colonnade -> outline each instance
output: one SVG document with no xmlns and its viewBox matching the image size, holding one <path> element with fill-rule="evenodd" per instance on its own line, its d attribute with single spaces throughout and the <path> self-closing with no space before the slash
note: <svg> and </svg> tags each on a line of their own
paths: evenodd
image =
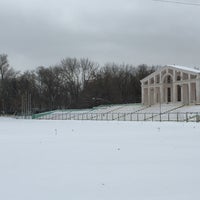
<svg viewBox="0 0 200 200">
<path fill-rule="evenodd" d="M 171 68 L 165 68 L 165 69 L 158 71 L 160 72 L 155 72 L 147 77 L 141 81 L 142 85 L 142 103 L 145 105 L 151 105 L 159 103 L 167 103 L 174 102 L 172 103 L 181 102 L 184 104 L 200 103 L 200 84 L 199 75 L 197 75 L 193 73 L 189 73 Z"/>
</svg>

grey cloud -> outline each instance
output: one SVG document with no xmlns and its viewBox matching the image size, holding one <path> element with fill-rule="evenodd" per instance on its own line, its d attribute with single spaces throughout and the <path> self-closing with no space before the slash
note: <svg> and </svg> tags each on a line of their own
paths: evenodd
<svg viewBox="0 0 200 200">
<path fill-rule="evenodd" d="M 0 36 L 1 52 L 7 53 L 13 66 L 24 69 L 25 67 L 34 68 L 39 65 L 51 65 L 57 63 L 61 59 L 67 56 L 78 57 L 88 57 L 101 63 L 112 61 L 136 64 L 142 63 L 153 64 L 165 64 L 200 65 L 198 56 L 200 40 L 199 36 L 200 32 L 200 27 L 197 22 L 200 16 L 199 8 L 166 4 L 145 0 L 136 1 L 124 0 L 125 1 L 115 0 L 106 1 L 88 0 L 82 1 L 78 0 L 68 1 L 61 0 L 57 1 L 53 0 L 47 1 L 36 1 L 31 0 L 27 1 L 20 0 L 18 5 L 11 0 L 7 0 L 7 3 L 0 2 L 0 21 L 1 27 Z"/>
</svg>

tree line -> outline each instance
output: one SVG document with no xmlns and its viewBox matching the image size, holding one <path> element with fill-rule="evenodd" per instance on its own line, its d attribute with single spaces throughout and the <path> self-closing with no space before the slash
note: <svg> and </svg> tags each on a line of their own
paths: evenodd
<svg viewBox="0 0 200 200">
<path fill-rule="evenodd" d="M 20 114 L 24 112 L 28 112 L 32 113 L 41 112 L 58 109 L 90 108 L 96 106 L 106 104 L 113 104 L 136 103 L 141 102 L 141 89 L 140 80 L 156 70 L 157 66 L 140 65 L 136 67 L 132 65 L 109 63 L 102 66 L 86 58 L 81 59 L 73 58 L 67 58 L 62 60 L 59 64 L 50 66 L 48 67 L 40 66 L 34 70 L 28 70 L 24 72 L 17 71 L 9 65 L 7 54 L 0 54 L 0 112 L 7 114 Z"/>
</svg>

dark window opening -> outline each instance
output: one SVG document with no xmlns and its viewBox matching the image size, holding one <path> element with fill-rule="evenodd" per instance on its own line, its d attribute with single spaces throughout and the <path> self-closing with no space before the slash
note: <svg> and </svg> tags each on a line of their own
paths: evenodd
<svg viewBox="0 0 200 200">
<path fill-rule="evenodd" d="M 172 76 L 168 76 L 167 79 L 167 83 L 171 83 L 172 82 L 171 77 Z"/>
<path fill-rule="evenodd" d="M 171 88 L 168 88 L 167 93 L 167 98 L 168 102 L 171 102 Z"/>
<path fill-rule="evenodd" d="M 181 86 L 179 84 L 177 87 L 177 101 L 181 101 Z"/>
<path fill-rule="evenodd" d="M 182 78 L 178 75 L 177 77 L 177 81 L 180 81 L 181 79 Z"/>
</svg>

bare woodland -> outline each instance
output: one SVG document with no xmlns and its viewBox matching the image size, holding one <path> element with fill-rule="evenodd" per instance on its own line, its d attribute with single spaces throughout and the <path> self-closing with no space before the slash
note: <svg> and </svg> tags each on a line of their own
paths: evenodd
<svg viewBox="0 0 200 200">
<path fill-rule="evenodd" d="M 128 64 L 121 64 L 109 63 L 102 66 L 86 58 L 81 59 L 73 58 L 68 58 L 64 59 L 57 65 L 53 65 L 48 67 L 44 66 L 38 66 L 35 70 L 22 72 L 14 70 L 14 68 L 9 65 L 8 56 L 5 54 L 0 54 L 0 110 L 1 114 L 20 114 L 24 112 L 35 113 L 58 109 L 90 108 L 96 106 L 106 104 L 141 103 L 141 89 L 140 80 L 156 70 L 157 66 L 140 65 L 136 67 Z"/>
</svg>

